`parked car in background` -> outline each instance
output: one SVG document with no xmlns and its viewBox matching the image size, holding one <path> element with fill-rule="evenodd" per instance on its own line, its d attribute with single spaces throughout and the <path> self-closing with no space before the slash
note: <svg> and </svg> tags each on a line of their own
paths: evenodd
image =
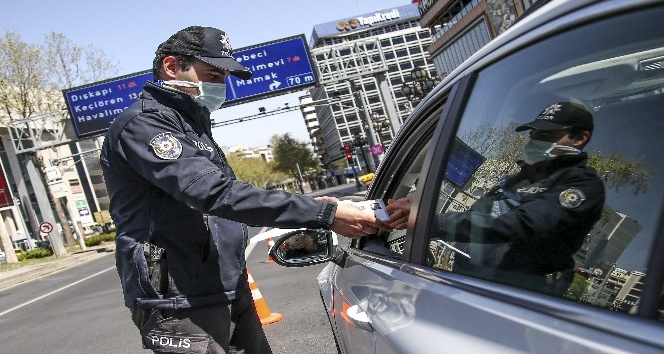
<svg viewBox="0 0 664 354">
<path fill-rule="evenodd" d="M 305 233 L 297 232 L 277 241 L 271 251 L 273 259 L 284 266 L 300 266 L 332 260 L 318 278 L 323 300 L 340 353 L 499 353 L 514 352 L 549 353 L 664 353 L 664 183 L 664 65 L 664 1 L 617 1 L 553 0 L 525 17 L 454 70 L 418 105 L 398 133 L 374 177 L 366 199 L 398 199 L 411 196 L 415 207 L 405 230 L 385 231 L 354 241 L 347 248 L 322 247 L 335 239 L 331 232 L 307 232 L 319 245 L 312 254 L 287 255 L 279 246 Z M 516 134 L 515 127 L 533 120 L 542 109 L 558 101 L 579 101 L 591 110 L 596 127 L 585 150 L 605 185 L 605 200 L 601 216 L 574 255 L 573 281 L 557 294 L 532 289 L 516 272 L 497 272 L 491 257 L 500 258 L 501 254 L 483 242 L 451 242 L 434 225 L 439 214 L 465 212 L 505 175 L 516 171 L 527 136 Z M 560 203 L 572 207 L 599 195 L 561 195 Z M 478 271 L 468 272 L 459 264 L 473 264 Z M 557 282 L 556 273 L 546 274 L 547 281 Z M 551 257 L 545 248 L 540 257 Z"/>
<path fill-rule="evenodd" d="M 51 245 L 49 240 L 48 239 L 44 239 L 46 240 L 36 241 L 35 246 L 41 248 L 51 249 Z"/>
<path fill-rule="evenodd" d="M 370 184 L 373 179 L 375 175 L 373 172 L 370 172 L 370 173 L 360 176 L 359 179 L 360 183 L 366 185 Z"/>
<path fill-rule="evenodd" d="M 6 263 L 6 254 L 2 251 L 0 251 L 0 264 L 2 264 Z"/>
</svg>

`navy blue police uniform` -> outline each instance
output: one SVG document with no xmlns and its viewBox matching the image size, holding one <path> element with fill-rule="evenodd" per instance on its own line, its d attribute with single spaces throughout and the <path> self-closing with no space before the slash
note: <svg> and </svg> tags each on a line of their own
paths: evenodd
<svg viewBox="0 0 664 354">
<path fill-rule="evenodd" d="M 231 327 L 242 311 L 253 312 L 251 325 L 245 327 L 260 330 L 261 339 L 250 333 L 239 333 L 258 344 L 246 344 L 247 348 L 258 347 L 254 352 L 270 352 L 254 310 L 246 277 L 245 248 L 248 242 L 246 223 L 283 228 L 330 228 L 337 204 L 276 190 L 263 190 L 237 180 L 223 153 L 212 138 L 210 112 L 188 94 L 157 84 L 149 82 L 141 93 L 140 98 L 115 119 L 106 136 L 101 153 L 101 163 L 110 199 L 111 215 L 117 227 L 116 244 L 117 267 L 123 288 L 125 305 L 132 310 L 134 321 L 141 330 L 144 346 L 155 351 L 184 352 L 207 352 L 211 336 L 218 342 L 228 342 L 228 338 L 214 338 L 232 333 L 232 328 L 215 329 L 216 318 L 232 316 Z M 179 334 L 175 332 L 187 332 L 181 319 L 204 316 L 192 322 L 208 323 L 201 333 Z M 158 260 L 159 268 L 152 267 L 150 260 Z M 194 309 L 207 309 L 199 313 Z"/>
<path fill-rule="evenodd" d="M 482 273 L 493 267 L 488 274 L 501 281 L 558 295 L 565 289 L 574 265 L 573 254 L 577 252 L 601 214 L 605 199 L 604 185 L 592 167 L 587 166 L 587 153 L 582 152 L 572 155 L 564 155 L 532 165 L 523 164 L 521 171 L 514 175 L 505 177 L 492 189 L 475 203 L 468 212 L 436 214 L 434 230 L 442 230 L 443 240 L 470 244 L 465 249 L 473 250 L 473 245 L 485 254 L 472 254 L 469 259 L 460 255 L 455 260 L 455 270 Z M 495 246 L 482 248 L 483 244 L 491 244 Z"/>
</svg>

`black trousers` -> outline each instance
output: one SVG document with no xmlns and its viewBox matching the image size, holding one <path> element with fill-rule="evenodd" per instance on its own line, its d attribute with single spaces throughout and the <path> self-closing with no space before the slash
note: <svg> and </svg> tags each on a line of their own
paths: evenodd
<svg viewBox="0 0 664 354">
<path fill-rule="evenodd" d="M 229 354 L 233 353 L 244 354 L 272 354 L 271 349 L 265 335 L 254 305 L 252 296 L 247 284 L 247 288 L 237 293 L 238 298 L 229 304 L 174 310 L 144 309 L 136 308 L 131 310 L 133 321 L 140 330 L 144 348 L 152 350 L 156 353 Z"/>
</svg>

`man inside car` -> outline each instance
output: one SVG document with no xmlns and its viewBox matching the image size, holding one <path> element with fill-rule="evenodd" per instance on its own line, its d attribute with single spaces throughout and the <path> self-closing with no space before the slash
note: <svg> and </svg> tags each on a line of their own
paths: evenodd
<svg viewBox="0 0 664 354">
<path fill-rule="evenodd" d="M 574 261 L 572 257 L 581 246 L 588 233 L 601 215 L 605 199 L 604 184 L 592 167 L 587 166 L 588 155 L 582 150 L 591 138 L 593 127 L 593 116 L 582 104 L 571 102 L 557 102 L 542 111 L 535 120 L 517 127 L 516 132 L 530 130 L 530 138 L 523 151 L 522 160 L 518 161 L 521 170 L 516 174 L 502 177 L 497 185 L 476 202 L 468 211 L 438 214 L 434 217 L 432 230 L 444 241 L 474 244 L 495 245 L 494 252 L 499 254 L 494 268 L 487 273 L 486 264 L 479 268 L 469 258 L 457 257 L 454 262 L 454 272 L 473 273 L 481 277 L 491 277 L 495 280 L 559 296 L 564 294 L 573 276 Z M 389 200 L 387 208 L 391 215 L 385 226 L 391 229 L 406 229 L 412 201 L 409 197 L 397 200 Z M 501 251 L 499 245 L 507 245 L 506 251 Z"/>
</svg>

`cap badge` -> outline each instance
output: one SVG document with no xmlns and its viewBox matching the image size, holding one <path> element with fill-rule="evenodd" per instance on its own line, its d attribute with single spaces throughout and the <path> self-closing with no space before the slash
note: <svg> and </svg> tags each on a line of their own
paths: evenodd
<svg viewBox="0 0 664 354">
<path fill-rule="evenodd" d="M 231 57 L 232 55 L 232 49 L 230 41 L 230 38 L 225 34 L 221 34 L 220 40 L 222 47 L 222 55 L 225 56 Z"/>
<path fill-rule="evenodd" d="M 563 207 L 571 209 L 577 207 L 582 204 L 582 202 L 586 200 L 584 193 L 580 190 L 576 188 L 570 188 L 560 193 L 559 198 L 559 202 Z"/>
<path fill-rule="evenodd" d="M 172 160 L 176 159 L 181 155 L 182 151 L 182 146 L 180 142 L 169 132 L 165 132 L 159 134 L 151 139 L 150 143 L 157 157 L 166 160 Z"/>
<path fill-rule="evenodd" d="M 543 111 L 537 118 L 538 119 L 550 120 L 554 119 L 554 114 L 559 111 L 560 111 L 562 106 L 561 105 L 556 103 L 557 104 L 553 104 Z"/>
</svg>

